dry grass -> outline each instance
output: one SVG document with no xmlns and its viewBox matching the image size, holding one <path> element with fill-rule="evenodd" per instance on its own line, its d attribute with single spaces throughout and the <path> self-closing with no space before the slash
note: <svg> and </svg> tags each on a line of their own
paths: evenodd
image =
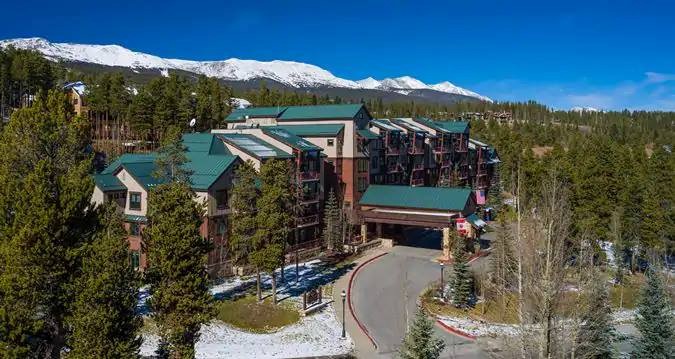
<svg viewBox="0 0 675 359">
<path fill-rule="evenodd" d="M 275 305 L 269 300 L 258 302 L 255 296 L 248 296 L 235 300 L 225 300 L 216 304 L 217 311 L 216 318 L 235 327 L 248 331 L 258 333 L 268 333 L 273 332 L 285 326 L 298 322 L 300 318 L 300 313 L 292 303 L 283 302 Z"/>
</svg>

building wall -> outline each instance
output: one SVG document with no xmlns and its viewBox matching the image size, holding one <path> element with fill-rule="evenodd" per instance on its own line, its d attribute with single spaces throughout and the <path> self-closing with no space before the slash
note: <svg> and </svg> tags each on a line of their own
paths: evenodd
<svg viewBox="0 0 675 359">
<path fill-rule="evenodd" d="M 146 216 L 147 210 L 147 192 L 144 187 L 140 184 L 124 169 L 121 169 L 117 175 L 118 179 L 122 182 L 127 189 L 127 198 L 126 203 L 124 209 L 124 214 L 131 215 Z M 140 210 L 133 210 L 129 208 L 129 203 L 132 192 L 137 192 L 141 193 L 141 203 Z"/>
</svg>

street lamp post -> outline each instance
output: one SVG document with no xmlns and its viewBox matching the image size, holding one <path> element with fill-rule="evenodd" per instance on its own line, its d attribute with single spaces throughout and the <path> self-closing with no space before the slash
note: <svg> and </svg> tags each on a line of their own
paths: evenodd
<svg viewBox="0 0 675 359">
<path fill-rule="evenodd" d="M 345 324 L 345 309 L 346 293 L 344 289 L 341 291 L 342 305 L 342 331 L 341 338 L 345 338 L 346 337 Z"/>
<path fill-rule="evenodd" d="M 440 279 L 441 287 L 440 285 L 441 298 L 443 298 L 444 294 L 444 273 L 443 275 L 444 269 L 444 263 L 442 262 L 440 262 Z"/>
</svg>

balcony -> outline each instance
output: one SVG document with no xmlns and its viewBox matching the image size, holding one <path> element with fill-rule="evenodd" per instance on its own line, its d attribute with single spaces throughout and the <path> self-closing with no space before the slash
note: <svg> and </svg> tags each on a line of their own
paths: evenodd
<svg viewBox="0 0 675 359">
<path fill-rule="evenodd" d="M 313 215 L 309 215 L 300 217 L 297 218 L 297 227 L 300 228 L 316 225 L 319 223 L 319 217 L 318 213 Z"/>
<path fill-rule="evenodd" d="M 424 164 L 414 164 L 412 170 L 415 171 L 424 170 L 425 168 L 424 169 Z"/>
<path fill-rule="evenodd" d="M 400 167 L 398 163 L 394 164 L 389 164 L 387 167 L 387 173 L 396 173 L 400 172 Z"/>
<path fill-rule="evenodd" d="M 457 152 L 467 152 L 468 150 L 468 145 L 465 143 L 454 144 L 454 151 Z"/>
<path fill-rule="evenodd" d="M 227 204 L 216 204 L 214 203 L 212 207 L 211 206 L 210 216 L 220 216 L 227 215 L 231 213 L 231 210 Z"/>
<path fill-rule="evenodd" d="M 451 167 L 452 164 L 450 160 L 442 160 L 440 163 L 440 167 L 442 168 L 446 168 Z"/>
<path fill-rule="evenodd" d="M 320 178 L 320 173 L 317 171 L 301 171 L 299 174 L 301 181 L 318 181 Z"/>
<path fill-rule="evenodd" d="M 317 202 L 319 201 L 319 192 L 306 192 L 305 194 L 304 192 L 300 198 L 300 202 L 303 204 L 307 204 Z"/>
<path fill-rule="evenodd" d="M 398 147 L 391 146 L 387 146 L 386 151 L 385 150 L 386 155 L 400 155 L 400 148 Z"/>
</svg>

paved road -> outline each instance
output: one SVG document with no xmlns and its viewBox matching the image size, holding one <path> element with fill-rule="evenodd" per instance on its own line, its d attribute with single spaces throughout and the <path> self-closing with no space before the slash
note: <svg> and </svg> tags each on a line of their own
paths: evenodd
<svg viewBox="0 0 675 359">
<path fill-rule="evenodd" d="M 412 230 L 405 235 L 415 247 L 402 245 L 392 248 L 389 254 L 369 264 L 360 271 L 353 284 L 352 297 L 355 313 L 371 334 L 378 345 L 378 352 L 374 357 L 390 358 L 394 355 L 404 336 L 408 325 L 414 318 L 417 307 L 417 299 L 430 282 L 438 280 L 440 276 L 440 266 L 432 260 L 441 255 L 440 244 L 440 233 L 436 231 Z M 478 345 L 474 342 L 448 333 L 436 326 L 437 335 L 446 342 L 446 348 L 441 358 L 481 358 L 485 357 Z"/>
</svg>

